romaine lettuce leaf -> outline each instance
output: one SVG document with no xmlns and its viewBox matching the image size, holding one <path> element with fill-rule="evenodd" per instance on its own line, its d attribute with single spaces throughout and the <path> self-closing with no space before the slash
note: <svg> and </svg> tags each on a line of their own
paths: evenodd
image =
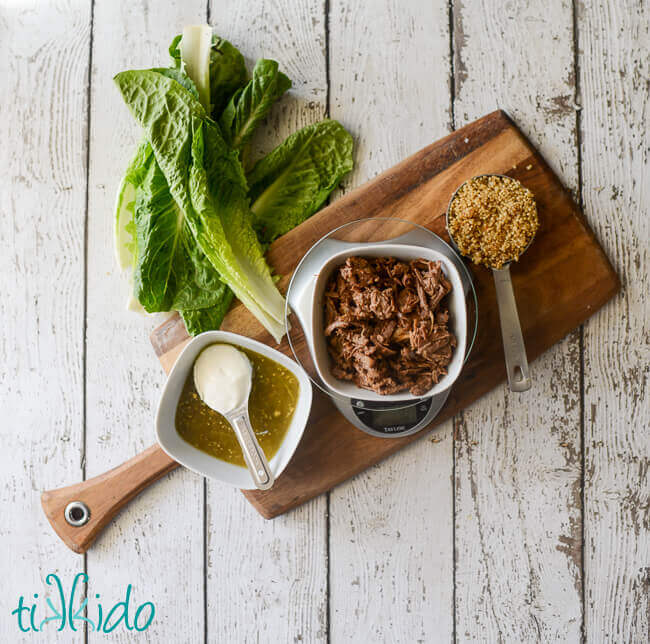
<svg viewBox="0 0 650 644">
<path fill-rule="evenodd" d="M 217 303 L 213 306 L 206 308 L 191 310 L 181 310 L 180 314 L 185 324 L 188 333 L 193 336 L 206 331 L 218 329 L 230 307 L 234 295 L 231 289 L 222 283 Z"/>
<path fill-rule="evenodd" d="M 263 254 L 263 250 L 251 225 L 251 216 L 246 195 L 246 181 L 236 153 L 226 145 L 217 126 L 206 121 L 202 128 L 194 128 L 189 184 L 189 190 L 196 219 L 192 218 L 191 225 L 196 240 L 224 280 L 248 309 L 252 312 L 279 343 L 285 333 L 284 314 L 284 301 L 277 288 Z"/>
<path fill-rule="evenodd" d="M 219 121 L 224 138 L 230 147 L 239 151 L 250 139 L 258 123 L 264 118 L 275 101 L 281 97 L 291 86 L 291 82 L 286 75 L 279 71 L 277 61 L 261 59 L 255 65 L 252 78 L 245 87 L 234 94 L 223 113 Z"/>
<path fill-rule="evenodd" d="M 353 166 L 353 139 L 341 124 L 333 120 L 326 120 L 299 130 L 257 163 L 247 177 L 252 201 L 253 224 L 263 242 L 269 243 L 301 223 L 318 210 L 341 179 Z"/>
<path fill-rule="evenodd" d="M 133 216 L 136 197 L 136 189 L 146 174 L 148 161 L 154 154 L 146 139 L 139 144 L 135 154 L 130 162 L 118 187 L 114 212 L 114 246 L 117 264 L 122 271 L 133 266 L 136 251 L 135 228 L 133 221 Z"/>
<path fill-rule="evenodd" d="M 133 220 L 136 191 L 141 182 L 146 175 L 153 160 L 153 152 L 145 137 L 139 144 L 134 155 L 127 168 L 118 188 L 115 207 L 114 247 L 119 268 L 124 270 L 133 266 L 136 251 L 135 226 Z M 180 69 L 172 68 L 157 68 L 152 70 L 175 80 L 188 90 L 194 97 L 198 98 L 198 92 L 192 80 Z"/>
<path fill-rule="evenodd" d="M 243 57 L 239 50 L 226 40 L 214 35 L 210 59 L 210 73 L 211 105 L 212 117 L 216 120 L 220 117 L 234 93 L 245 85 L 248 80 L 248 75 Z"/>
<path fill-rule="evenodd" d="M 209 63 L 209 73 L 211 113 L 215 120 L 219 118 L 233 94 L 247 83 L 248 77 L 244 59 L 239 50 L 226 40 L 213 34 Z M 169 52 L 174 67 L 180 70 L 183 66 L 180 44 L 183 36 L 179 34 L 175 37 L 170 45 Z"/>
<path fill-rule="evenodd" d="M 137 247 L 133 276 L 133 295 L 148 313 L 173 310 L 196 309 L 213 306 L 223 297 L 225 288 L 213 266 L 195 243 L 184 213 L 170 194 L 165 177 L 154 159 L 152 159 L 147 173 L 136 192 L 135 220 Z"/>
<path fill-rule="evenodd" d="M 183 213 L 198 245 L 224 281 L 279 342 L 284 332 L 284 300 L 277 290 L 257 238 L 251 226 L 251 215 L 246 194 L 246 181 L 236 152 L 226 145 L 217 126 L 207 118 L 205 110 L 192 94 L 174 80 L 150 70 L 123 72 L 115 76 L 115 81 L 132 113 L 143 128 L 154 152 L 156 160 L 167 181 L 172 196 Z M 204 136 L 208 143 L 204 148 Z"/>
<path fill-rule="evenodd" d="M 202 326 L 222 320 L 233 298 L 231 290 L 219 279 L 217 272 L 193 240 L 186 223 L 179 225 L 181 213 L 170 193 L 165 178 L 155 160 L 152 150 L 145 137 L 138 147 L 121 183 L 117 198 L 115 224 L 115 246 L 118 263 L 122 269 L 134 267 L 130 282 L 132 288 L 131 309 L 136 302 L 138 309 L 144 313 L 181 309 L 181 313 L 195 332 Z M 199 51 L 200 47 L 185 47 L 181 60 L 180 35 L 169 49 L 173 59 L 178 56 L 173 68 L 156 68 L 152 70 L 176 81 L 199 100 L 199 94 L 195 82 L 186 72 L 192 71 L 191 65 L 181 63 L 188 56 L 196 60 L 198 67 L 205 67 L 200 56 L 221 59 L 211 70 L 221 70 L 226 82 L 227 78 L 223 63 L 224 54 L 215 50 Z M 216 72 L 217 83 L 212 88 L 227 92 L 228 96 L 247 81 L 243 57 L 227 42 L 223 48 L 240 59 L 241 66 L 234 65 L 235 73 L 243 72 L 243 77 L 235 88 L 224 88 Z M 134 221 L 134 203 L 138 202 L 137 227 Z M 209 314 L 196 315 L 193 310 L 200 310 Z"/>
<path fill-rule="evenodd" d="M 181 70 L 183 66 L 182 58 L 181 57 L 180 42 L 182 38 L 182 34 L 177 34 L 173 39 L 170 44 L 168 50 L 171 60 L 171 62 L 174 68 Z"/>
<path fill-rule="evenodd" d="M 192 127 L 195 123 L 199 125 L 206 116 L 206 112 L 197 99 L 173 79 L 151 70 L 133 70 L 118 73 L 114 78 L 125 102 L 136 119 L 144 129 L 145 137 L 153 148 L 156 160 L 167 180 L 171 194 L 184 212 L 188 212 L 191 206 L 187 189 L 188 172 L 191 160 L 191 149 L 193 134 Z"/>
<path fill-rule="evenodd" d="M 180 84 L 192 94 L 195 98 L 199 99 L 199 92 L 196 85 L 190 76 L 189 76 L 182 70 L 174 68 L 153 68 L 151 71 L 157 72 L 174 80 Z"/>
</svg>

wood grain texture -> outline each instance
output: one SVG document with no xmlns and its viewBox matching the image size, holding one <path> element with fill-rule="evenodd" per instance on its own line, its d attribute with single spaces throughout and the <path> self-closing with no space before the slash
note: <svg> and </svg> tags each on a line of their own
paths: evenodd
<svg viewBox="0 0 650 644">
<path fill-rule="evenodd" d="M 10 613 L 20 595 L 47 594 L 44 576 L 53 571 L 69 582 L 85 563 L 55 537 L 40 508 L 39 492 L 106 471 L 154 442 L 153 417 L 163 377 L 144 338 L 155 322 L 123 310 L 127 286 L 114 267 L 111 242 L 115 186 L 139 135 L 110 80 L 117 70 L 165 62 L 167 40 L 185 24 L 204 22 L 207 8 L 216 31 L 241 45 L 249 61 L 263 55 L 277 58 L 295 83 L 290 97 L 280 102 L 253 142 L 259 155 L 292 130 L 325 115 L 329 91 L 331 109 L 358 137 L 357 169 L 346 182 L 344 193 L 440 135 L 500 106 L 508 110 L 574 195 L 582 197 L 587 217 L 624 280 L 624 292 L 585 326 L 582 344 L 577 331 L 531 364 L 536 386 L 519 399 L 501 387 L 456 419 L 456 481 L 446 480 L 452 445 L 451 425 L 413 444 L 333 491 L 329 505 L 324 496 L 273 522 L 263 522 L 239 494 L 210 483 L 205 509 L 202 480 L 181 470 L 132 503 L 87 556 L 91 587 L 109 602 L 133 582 L 135 601 L 154 600 L 158 609 L 153 627 L 139 639 L 153 642 L 200 641 L 449 641 L 447 540 L 453 515 L 445 490 L 456 487 L 455 636 L 457 641 L 579 641 L 581 621 L 587 642 L 648 642 L 650 581 L 648 355 L 648 51 L 650 44 L 647 3 L 637 0 L 553 0 L 549 3 L 454 0 L 360 3 L 344 0 L 275 0 L 225 1 L 0 0 L 0 83 L 3 93 L 0 207 L 0 320 L 3 326 L 0 356 L 0 578 L 0 642 L 84 642 L 83 632 L 20 634 Z M 88 257 L 88 320 L 84 320 L 84 236 L 88 103 L 91 97 Z M 435 201 L 411 201 L 403 183 L 376 183 L 377 204 L 398 193 L 394 208 L 440 206 Z M 84 453 L 84 326 L 87 330 L 87 459 Z M 454 64 L 441 46 L 452 9 Z M 131 641 L 131 633 L 88 634 L 88 641 Z M 88 88 L 91 12 L 95 11 L 92 86 Z M 526 308 L 535 297 L 515 275 L 515 287 Z M 324 417 L 308 431 L 327 430 L 327 413 L 320 400 L 314 412 Z M 454 75 L 452 115 L 443 67 Z M 580 548 L 582 490 L 584 494 L 584 562 Z M 574 312 L 574 326 L 592 312 L 583 307 Z M 331 83 L 328 90 L 325 50 L 329 47 Z M 314 221 L 313 240 L 328 229 Z M 489 357 L 501 352 L 497 331 Z M 579 584 L 584 583 L 584 621 L 581 615 Z M 353 203 L 361 217 L 372 213 Z M 228 323 L 242 322 L 237 311 Z"/>
<path fill-rule="evenodd" d="M 86 173 L 86 94 L 91 13 L 87 2 L 40 2 L 4 4 L 0 20 L 0 82 L 4 95 L 0 128 L 3 143 L 0 152 L 3 181 L 0 190 L 0 321 L 2 325 L 0 372 L 0 574 L 3 590 L 0 594 L 0 642 L 18 642 L 21 635 L 12 612 L 22 594 L 28 603 L 36 592 L 42 592 L 47 574 L 54 573 L 67 580 L 83 570 L 83 560 L 61 546 L 40 509 L 38 499 L 40 490 L 58 485 L 62 479 L 79 480 L 82 475 L 83 398 L 83 259 Z M 61 642 L 55 627 L 22 641 Z M 68 633 L 67 642 L 83 642 L 83 633 Z"/>
<path fill-rule="evenodd" d="M 588 641 L 649 642 L 650 552 L 650 407 L 648 400 L 650 318 L 649 289 L 650 209 L 648 124 L 650 77 L 650 18 L 647 2 L 606 2 L 590 1 L 578 4 L 578 24 L 583 174 L 585 207 L 598 234 L 623 279 L 624 288 L 619 297 L 598 316 L 586 324 L 584 337 L 585 423 L 585 629 Z"/>
<path fill-rule="evenodd" d="M 533 388 L 524 394 L 512 394 L 503 384 L 461 415 L 457 428 L 456 455 L 456 636 L 461 641 L 579 641 L 582 623 L 581 586 L 581 493 L 580 362 L 579 334 L 577 330 L 531 365 Z M 515 4 L 455 2 L 453 11 L 455 89 L 454 112 L 457 127 L 496 107 L 505 107 L 575 194 L 578 182 L 575 118 L 571 3 L 565 0 L 544 3 L 524 1 Z M 536 164 L 523 163 L 520 178 L 540 198 L 531 181 Z M 520 315 L 525 318 L 532 303 L 524 298 L 521 283 L 515 289 Z M 562 291 L 569 270 L 553 288 Z M 514 280 L 523 265 L 512 267 Z"/>
<path fill-rule="evenodd" d="M 327 525 L 326 500 L 321 498 L 273 522 L 264 522 L 235 489 L 207 480 L 207 626 L 208 640 L 218 642 L 325 642 L 327 638 Z M 264 154 L 299 128 L 324 118 L 327 89 L 325 58 L 325 17 L 323 0 L 264 0 L 256 3 L 222 0 L 210 4 L 210 20 L 216 32 L 225 36 L 243 51 L 249 64 L 262 57 L 275 59 L 292 81 L 292 89 L 273 108 L 267 119 L 259 128 L 253 141 L 253 157 Z"/>
<path fill-rule="evenodd" d="M 109 1 L 95 2 L 91 86 L 88 246 L 87 385 L 86 474 L 91 478 L 131 457 L 155 441 L 154 417 L 164 375 L 151 359 L 144 339 L 155 321 L 125 310 L 128 287 L 126 276 L 120 275 L 114 260 L 112 242 L 114 197 L 120 177 L 142 135 L 111 80 L 117 71 L 167 64 L 167 45 L 183 25 L 205 22 L 206 6 L 204 0 L 166 2 L 160 5 L 142 1 Z M 129 504 L 116 522 L 111 523 L 87 556 L 91 590 L 123 589 L 131 582 L 135 601 L 155 600 L 157 616 L 146 634 L 151 641 L 166 641 L 170 633 L 181 634 L 188 641 L 199 641 L 204 635 L 204 560 L 203 481 L 188 471 L 180 469 Z M 109 635 L 89 633 L 89 641 L 132 642 L 132 633 L 118 628 Z"/>
<path fill-rule="evenodd" d="M 452 423 L 450 419 L 440 426 L 432 440 L 420 441 L 331 491 L 330 496 L 330 565 L 332 572 L 330 590 L 331 637 L 333 641 L 418 642 L 451 642 L 453 633 L 453 546 Z M 340 120 L 355 135 L 355 170 L 345 181 L 345 191 L 360 185 L 450 130 L 448 7 L 443 3 L 402 2 L 393 0 L 356 4 L 335 0 L 329 6 L 330 116 Z M 405 69 L 419 70 L 417 74 L 404 74 Z M 432 520 L 436 525 L 435 532 L 430 529 Z M 427 56 L 422 56 L 425 41 Z"/>
</svg>

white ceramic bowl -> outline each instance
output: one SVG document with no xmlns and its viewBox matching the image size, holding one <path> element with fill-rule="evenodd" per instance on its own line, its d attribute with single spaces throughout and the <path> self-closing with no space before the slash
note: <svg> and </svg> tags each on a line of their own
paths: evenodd
<svg viewBox="0 0 650 644">
<path fill-rule="evenodd" d="M 446 256 L 435 250 L 423 247 L 400 244 L 383 243 L 364 244 L 347 248 L 335 254 L 322 266 L 315 280 L 312 303 L 312 346 L 313 360 L 319 375 L 326 386 L 340 396 L 372 401 L 397 402 L 414 400 L 439 394 L 449 388 L 460 374 L 465 357 L 467 336 L 467 309 L 462 281 L 458 270 Z M 452 290 L 447 299 L 450 317 L 449 325 L 457 340 L 457 346 L 454 350 L 447 374 L 425 394 L 418 396 L 405 392 L 395 394 L 381 395 L 369 390 L 360 388 L 351 382 L 337 379 L 331 373 L 331 362 L 323 329 L 324 293 L 328 280 L 335 268 L 343 264 L 347 258 L 355 255 L 365 257 L 393 257 L 406 261 L 422 258 L 441 262 L 444 274 L 452 285 Z"/>
<path fill-rule="evenodd" d="M 175 426 L 175 417 L 177 405 L 184 385 L 197 357 L 204 347 L 216 343 L 225 343 L 254 351 L 275 361 L 291 371 L 299 381 L 299 391 L 298 402 L 289 428 L 278 450 L 269 463 L 276 480 L 284 470 L 291 459 L 302 437 L 311 408 L 312 398 L 312 389 L 310 380 L 302 368 L 294 361 L 283 354 L 261 343 L 237 334 L 220 331 L 209 331 L 194 337 L 184 349 L 176 361 L 170 373 L 161 395 L 156 418 L 156 431 L 158 440 L 165 453 L 189 469 L 203 475 L 242 489 L 255 489 L 255 485 L 247 468 L 234 465 L 209 455 L 186 442 L 177 432 Z"/>
</svg>

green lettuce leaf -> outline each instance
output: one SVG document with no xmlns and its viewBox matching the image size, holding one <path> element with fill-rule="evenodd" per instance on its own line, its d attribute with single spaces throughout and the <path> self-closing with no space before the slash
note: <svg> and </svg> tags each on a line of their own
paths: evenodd
<svg viewBox="0 0 650 644">
<path fill-rule="evenodd" d="M 174 68 L 154 68 L 150 71 L 153 71 L 168 77 L 176 81 L 192 94 L 195 98 L 199 99 L 199 92 L 195 83 L 184 71 Z"/>
<path fill-rule="evenodd" d="M 150 143 L 158 163 L 167 180 L 171 194 L 184 212 L 188 212 L 191 206 L 187 189 L 188 172 L 191 160 L 191 149 L 193 134 L 192 126 L 195 122 L 199 125 L 206 116 L 206 112 L 197 99 L 177 82 L 166 76 L 150 70 L 132 70 L 118 73 L 114 78 L 125 102 L 136 119 L 144 129 L 145 137 Z"/>
<path fill-rule="evenodd" d="M 247 177 L 250 188 L 254 226 L 263 242 L 269 243 L 301 223 L 318 210 L 341 179 L 353 166 L 353 139 L 338 121 L 326 120 L 299 130 L 257 163 Z"/>
<path fill-rule="evenodd" d="M 135 223 L 137 244 L 137 251 L 133 275 L 133 295 L 148 313 L 185 309 L 197 309 L 216 305 L 227 287 L 222 283 L 217 272 L 196 244 L 184 213 L 170 194 L 165 177 L 153 158 L 148 172 L 136 191 Z"/>
<path fill-rule="evenodd" d="M 164 176 L 157 165 L 151 148 L 145 138 L 138 148 L 120 186 L 116 208 L 115 246 L 119 264 L 122 269 L 133 266 L 131 303 L 137 302 L 140 310 L 151 312 L 181 309 L 191 328 L 196 331 L 210 321 L 214 323 L 225 315 L 233 297 L 229 288 L 219 279 L 215 269 L 193 240 L 185 222 L 180 225 L 182 215 L 170 193 Z M 197 46 L 180 49 L 181 36 L 177 37 L 170 48 L 174 65 L 170 68 L 156 68 L 151 70 L 175 80 L 199 100 L 199 91 L 189 72 L 201 84 L 201 77 L 195 73 L 187 57 L 196 63 L 195 67 L 205 69 L 205 62 L 199 58 L 208 55 L 218 63 L 210 66 L 217 80 L 211 87 L 230 95 L 247 80 L 243 57 L 228 43 L 215 38 L 215 43 L 223 48 L 223 53 L 212 47 L 209 52 L 201 50 L 206 29 L 199 34 L 202 38 L 189 38 L 188 43 Z M 240 66 L 234 65 L 235 75 L 243 70 L 243 76 L 236 86 L 228 89 L 219 79 L 221 74 L 228 82 L 224 63 L 226 54 L 240 59 Z M 133 218 L 136 199 L 138 204 L 137 227 Z M 192 312 L 199 309 L 204 312 L 200 317 Z"/>
<path fill-rule="evenodd" d="M 136 250 L 135 227 L 133 221 L 134 208 L 136 199 L 136 190 L 146 174 L 148 167 L 148 160 L 153 157 L 153 152 L 146 139 L 139 144 L 135 154 L 130 162 L 118 187 L 114 213 L 114 246 L 117 263 L 120 269 L 124 270 L 133 266 Z"/>
<path fill-rule="evenodd" d="M 240 51 L 228 41 L 213 34 L 210 55 L 209 79 L 210 89 L 211 115 L 214 119 L 218 119 L 235 92 L 246 85 L 248 77 L 244 59 Z M 175 68 L 179 69 L 183 67 L 180 44 L 183 35 L 177 35 L 173 40 L 169 48 L 169 53 Z"/>
<path fill-rule="evenodd" d="M 192 222 L 195 238 L 223 279 L 247 308 L 251 311 L 279 343 L 285 332 L 284 319 L 284 300 L 277 289 L 258 239 L 251 225 L 251 216 L 246 195 L 246 181 L 236 153 L 227 146 L 216 124 L 205 122 L 202 129 L 195 127 L 192 148 L 192 165 L 190 169 L 189 188 L 193 207 L 198 219 Z"/>
<path fill-rule="evenodd" d="M 193 336 L 202 333 L 206 331 L 219 329 L 223 320 L 229 309 L 234 295 L 231 289 L 222 283 L 221 291 L 217 302 L 214 306 L 206 308 L 190 310 L 181 310 L 180 314 L 185 324 L 188 333 Z"/>
<path fill-rule="evenodd" d="M 135 226 L 133 220 L 136 191 L 148 171 L 153 160 L 153 151 L 145 137 L 139 144 L 134 155 L 127 168 L 118 188 L 115 206 L 115 213 L 114 244 L 117 262 L 120 269 L 124 270 L 133 266 L 136 250 Z M 198 92 L 192 80 L 178 68 L 157 68 L 152 70 L 175 80 L 198 99 Z"/>
<path fill-rule="evenodd" d="M 216 120 L 220 117 L 232 96 L 241 88 L 245 86 L 248 80 L 248 75 L 243 57 L 239 50 L 226 40 L 214 35 L 210 61 L 210 73 L 211 105 L 212 117 Z"/>
<path fill-rule="evenodd" d="M 173 67 L 180 70 L 183 65 L 181 56 L 180 43 L 182 39 L 182 34 L 177 34 L 173 39 L 169 46 L 168 50 L 171 60 Z"/>
<path fill-rule="evenodd" d="M 284 300 L 277 290 L 251 223 L 251 215 L 246 194 L 246 181 L 236 152 L 227 146 L 217 126 L 206 117 L 205 110 L 192 94 L 174 80 L 150 70 L 121 72 L 115 76 L 115 81 L 132 113 L 143 128 L 174 199 L 185 216 L 196 242 L 223 280 L 279 342 L 284 333 Z"/>
<path fill-rule="evenodd" d="M 234 149 L 239 150 L 249 141 L 258 123 L 264 118 L 275 101 L 281 97 L 291 86 L 291 82 L 286 75 L 279 71 L 277 61 L 261 59 L 257 62 L 253 71 L 253 77 L 244 88 L 235 93 L 225 109 L 219 121 L 223 135 L 228 145 Z"/>
</svg>

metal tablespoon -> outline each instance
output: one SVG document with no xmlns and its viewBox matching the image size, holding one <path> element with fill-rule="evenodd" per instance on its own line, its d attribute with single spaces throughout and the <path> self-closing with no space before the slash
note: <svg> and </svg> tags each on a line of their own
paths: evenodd
<svg viewBox="0 0 650 644">
<path fill-rule="evenodd" d="M 195 366 L 195 385 L 200 396 L 205 404 L 225 417 L 232 427 L 241 448 L 248 469 L 257 488 L 263 490 L 269 489 L 274 483 L 274 476 L 264 453 L 258 442 L 250 421 L 248 409 L 248 402 L 252 386 L 252 367 L 248 358 L 243 352 L 237 351 L 250 367 L 245 392 L 237 406 L 231 409 L 221 408 L 214 401 L 208 402 L 204 397 L 204 393 L 200 387 L 196 377 L 196 362 Z"/>
<path fill-rule="evenodd" d="M 516 392 L 522 392 L 531 388 L 531 381 L 526 351 L 510 274 L 510 261 L 501 268 L 491 268 L 495 284 L 508 381 L 510 390 Z M 468 180 L 459 186 L 450 199 L 446 214 L 446 227 L 451 240 L 456 250 L 461 253 L 449 229 L 449 215 L 452 203 L 461 188 L 474 178 L 494 176 L 514 180 L 506 175 L 492 174 L 483 174 Z M 521 254 L 527 250 L 534 237 L 533 235 Z"/>
</svg>

